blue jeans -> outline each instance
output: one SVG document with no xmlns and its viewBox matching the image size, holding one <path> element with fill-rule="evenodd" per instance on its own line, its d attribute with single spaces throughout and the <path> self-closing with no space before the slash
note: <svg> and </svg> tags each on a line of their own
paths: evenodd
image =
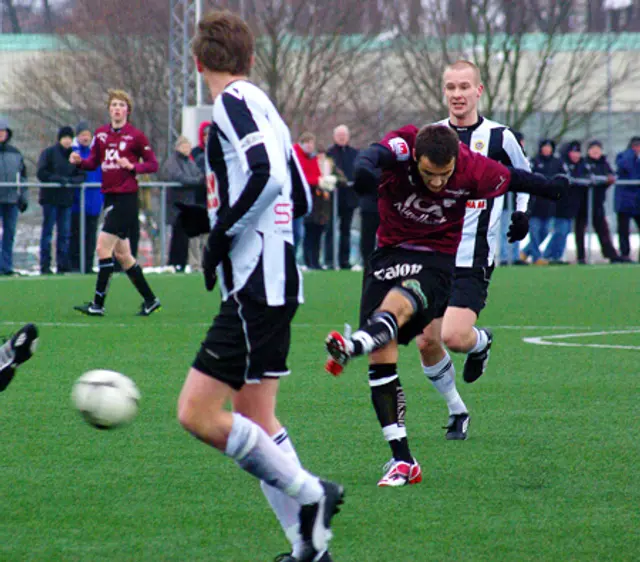
<svg viewBox="0 0 640 562">
<path fill-rule="evenodd" d="M 56 246 L 56 263 L 58 271 L 69 271 L 70 267 L 69 260 L 69 248 L 71 228 L 71 206 L 65 207 L 57 205 L 43 204 L 43 219 L 42 232 L 40 246 L 40 266 L 41 270 L 49 270 L 51 266 L 51 245 L 54 225 L 57 231 Z"/>
<path fill-rule="evenodd" d="M 553 224 L 553 233 L 544 253 L 544 258 L 553 261 L 561 261 L 564 255 L 567 239 L 570 232 L 571 231 L 572 219 L 555 217 Z"/>
<path fill-rule="evenodd" d="M 304 238 L 305 230 L 304 217 L 301 217 L 293 220 L 293 225 L 294 245 L 296 257 L 297 258 L 300 245 Z"/>
<path fill-rule="evenodd" d="M 512 212 L 508 210 L 503 210 L 502 212 L 500 226 L 500 263 L 507 263 L 509 260 L 509 253 L 511 256 L 511 261 L 512 263 L 520 259 L 519 257 L 520 249 L 520 245 L 519 240 L 510 245 L 507 239 L 507 234 L 509 226 L 511 222 L 511 216 Z"/>
<path fill-rule="evenodd" d="M 551 222 L 551 218 L 530 217 L 529 222 L 529 242 L 524 251 L 526 255 L 531 257 L 534 263 L 543 256 L 540 247 L 548 235 Z"/>
<path fill-rule="evenodd" d="M 17 219 L 19 212 L 17 204 L 7 203 L 0 203 L 0 218 L 2 222 L 3 233 L 2 238 L 2 247 L 0 253 L 0 274 L 9 273 L 13 271 L 13 250 L 15 235 L 17 224 Z"/>
</svg>

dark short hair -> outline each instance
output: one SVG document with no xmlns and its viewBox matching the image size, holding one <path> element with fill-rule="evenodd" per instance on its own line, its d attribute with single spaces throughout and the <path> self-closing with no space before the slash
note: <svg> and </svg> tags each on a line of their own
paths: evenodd
<svg viewBox="0 0 640 562">
<path fill-rule="evenodd" d="M 228 72 L 235 76 L 248 75 L 250 71 L 254 49 L 254 37 L 246 22 L 239 16 L 229 11 L 211 11 L 198 21 L 195 35 L 192 42 L 192 50 L 193 54 L 205 69 L 216 72 Z"/>
<path fill-rule="evenodd" d="M 428 158 L 430 162 L 437 166 L 445 166 L 450 163 L 453 158 L 457 158 L 459 153 L 459 139 L 456 132 L 448 126 L 440 125 L 428 125 L 421 128 L 418 132 L 415 143 L 415 157 L 418 162 L 423 155 Z"/>
</svg>

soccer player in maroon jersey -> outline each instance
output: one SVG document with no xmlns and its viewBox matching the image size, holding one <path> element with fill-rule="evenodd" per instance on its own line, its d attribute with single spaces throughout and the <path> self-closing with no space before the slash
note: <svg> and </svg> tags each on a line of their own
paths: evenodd
<svg viewBox="0 0 640 562">
<path fill-rule="evenodd" d="M 84 160 L 76 151 L 70 155 L 70 162 L 85 170 L 94 170 L 100 165 L 102 170 L 102 191 L 104 195 L 104 224 L 98 238 L 96 252 L 99 259 L 99 269 L 93 301 L 73 308 L 83 313 L 92 316 L 103 316 L 105 302 L 109 281 L 114 269 L 114 255 L 144 300 L 140 307 L 139 316 L 148 316 L 160 308 L 160 302 L 151 289 L 141 269 L 131 252 L 130 237 L 138 225 L 138 188 L 136 175 L 157 172 L 158 162 L 146 136 L 128 122 L 133 106 L 130 96 L 122 90 L 109 90 L 108 105 L 111 122 L 97 129 L 91 147 L 91 154 Z"/>
<path fill-rule="evenodd" d="M 360 328 L 352 334 L 330 333 L 325 341 L 330 356 L 326 370 L 337 376 L 352 357 L 369 354 L 369 381 L 374 409 L 393 455 L 378 486 L 399 486 L 421 482 L 421 467 L 410 453 L 404 419 L 406 407 L 405 395 L 397 373 L 398 344 L 407 344 L 423 332 L 440 343 L 442 318 L 448 302 L 457 249 L 461 238 L 467 200 L 487 199 L 503 195 L 507 190 L 525 192 L 557 200 L 567 192 L 568 180 L 563 177 L 550 180 L 523 170 L 510 168 L 474 152 L 460 142 L 455 131 L 447 126 L 431 125 L 419 129 L 409 125 L 386 135 L 382 141 L 361 152 L 356 164 L 355 189 L 360 193 L 377 191 L 380 220 L 377 249 L 372 255 L 365 271 L 360 310 Z"/>
</svg>

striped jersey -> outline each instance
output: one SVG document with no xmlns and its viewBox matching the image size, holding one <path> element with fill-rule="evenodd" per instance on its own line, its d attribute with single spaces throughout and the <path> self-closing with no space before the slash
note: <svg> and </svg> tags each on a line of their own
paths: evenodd
<svg viewBox="0 0 640 562">
<path fill-rule="evenodd" d="M 211 229 L 225 234 L 230 240 L 230 248 L 217 269 L 223 300 L 242 290 L 252 298 L 270 306 L 281 306 L 288 302 L 303 302 L 302 277 L 296 265 L 293 236 L 293 218 L 311 210 L 310 191 L 293 151 L 290 131 L 265 93 L 256 86 L 245 80 L 231 82 L 214 101 L 213 116 L 206 147 L 207 205 Z M 298 212 L 302 205 L 304 212 Z"/>
<path fill-rule="evenodd" d="M 456 256 L 456 267 L 484 267 L 493 265 L 500 231 L 500 222 L 505 200 L 505 195 L 493 199 L 469 200 L 467 204 L 461 241 Z M 520 145 L 509 128 L 496 122 L 480 117 L 475 125 L 468 127 L 459 127 L 452 125 L 448 119 L 442 120 L 438 124 L 447 125 L 456 130 L 461 141 L 473 151 L 512 167 L 530 171 L 530 165 Z M 516 210 L 526 212 L 529 198 L 529 194 L 517 193 Z"/>
</svg>

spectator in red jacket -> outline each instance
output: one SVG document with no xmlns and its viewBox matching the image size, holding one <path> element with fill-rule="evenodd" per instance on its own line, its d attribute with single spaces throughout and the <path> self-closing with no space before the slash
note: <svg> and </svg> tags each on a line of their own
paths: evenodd
<svg viewBox="0 0 640 562">
<path fill-rule="evenodd" d="M 313 198 L 314 208 L 317 204 L 317 196 L 320 190 L 321 173 L 318 156 L 316 149 L 316 136 L 309 132 L 304 132 L 293 147 L 305 177 L 310 187 Z M 294 238 L 297 229 L 299 239 L 303 239 L 303 252 L 305 265 L 311 269 L 320 269 L 319 261 L 320 245 L 324 225 L 315 223 L 311 214 L 300 227 L 294 229 Z M 300 243 L 296 239 L 296 246 Z"/>
<path fill-rule="evenodd" d="M 146 136 L 128 122 L 134 106 L 130 96 L 122 90 L 109 90 L 108 105 L 110 123 L 97 129 L 91 147 L 90 155 L 84 160 L 77 152 L 72 152 L 69 161 L 84 170 L 92 171 L 100 166 L 102 170 L 102 191 L 104 195 L 104 224 L 98 238 L 96 252 L 99 259 L 99 269 L 93 301 L 73 308 L 83 313 L 92 316 L 103 316 L 106 296 L 110 278 L 114 270 L 114 255 L 144 300 L 137 315 L 147 316 L 160 308 L 160 302 L 149 286 L 140 267 L 132 255 L 130 239 L 134 230 L 138 228 L 138 187 L 137 175 L 157 172 L 158 162 Z"/>
</svg>

